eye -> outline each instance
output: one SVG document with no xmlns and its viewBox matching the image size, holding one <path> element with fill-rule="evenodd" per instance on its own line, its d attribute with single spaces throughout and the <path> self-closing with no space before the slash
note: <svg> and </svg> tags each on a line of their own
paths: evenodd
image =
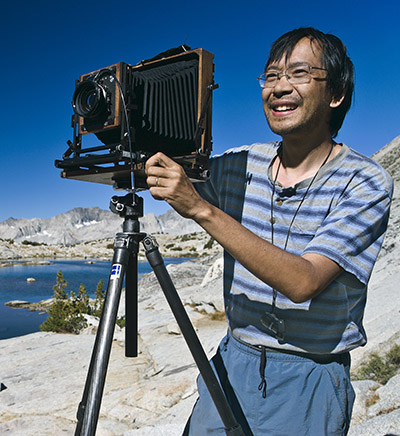
<svg viewBox="0 0 400 436">
<path fill-rule="evenodd" d="M 309 69 L 305 66 L 300 65 L 292 68 L 288 72 L 292 77 L 299 78 L 307 76 L 309 73 Z"/>
<path fill-rule="evenodd" d="M 279 75 L 277 71 L 267 71 L 265 74 L 265 81 L 268 82 L 273 82 L 277 79 Z"/>
</svg>

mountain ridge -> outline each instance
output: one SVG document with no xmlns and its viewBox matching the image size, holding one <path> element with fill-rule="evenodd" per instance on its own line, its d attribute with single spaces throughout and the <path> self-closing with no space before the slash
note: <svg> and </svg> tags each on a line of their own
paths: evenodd
<svg viewBox="0 0 400 436">
<path fill-rule="evenodd" d="M 55 244 L 68 245 L 95 240 L 114 237 L 116 233 L 121 232 L 123 220 L 117 215 L 109 211 L 94 207 L 86 208 L 78 207 L 47 219 L 37 218 L 28 219 L 24 218 L 16 219 L 11 217 L 4 221 L 0 222 L 0 239 L 7 240 L 11 239 L 17 242 L 27 241 L 33 243 L 54 245 Z M 148 233 L 163 233 L 177 235 L 202 231 L 198 225 L 192 221 L 181 217 L 172 209 L 157 217 L 152 213 L 147 214 L 140 220 L 141 231 Z"/>
</svg>

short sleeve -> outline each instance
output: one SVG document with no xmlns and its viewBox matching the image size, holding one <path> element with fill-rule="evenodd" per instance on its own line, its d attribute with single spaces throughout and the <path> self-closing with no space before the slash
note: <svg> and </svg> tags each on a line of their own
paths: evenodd
<svg viewBox="0 0 400 436">
<path fill-rule="evenodd" d="M 240 222 L 242 214 L 245 190 L 248 177 L 247 174 L 247 163 L 249 146 L 245 146 L 234 149 L 227 150 L 223 155 L 218 155 L 210 159 L 210 178 L 205 182 L 196 183 L 195 186 L 200 195 L 206 200 Z"/>
<path fill-rule="evenodd" d="M 336 262 L 346 271 L 354 275 L 363 285 L 368 283 L 374 265 L 381 248 L 389 217 L 391 199 L 393 191 L 393 182 L 389 175 L 382 169 L 366 176 L 361 170 L 350 182 L 336 205 L 330 212 L 317 231 L 314 237 L 305 248 L 304 253 L 317 253 L 325 256 Z"/>
</svg>

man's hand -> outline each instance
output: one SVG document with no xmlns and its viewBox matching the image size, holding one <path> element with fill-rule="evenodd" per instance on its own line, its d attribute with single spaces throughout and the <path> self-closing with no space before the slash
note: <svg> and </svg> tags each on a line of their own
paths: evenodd
<svg viewBox="0 0 400 436">
<path fill-rule="evenodd" d="M 186 218 L 190 218 L 197 220 L 208 203 L 200 197 L 181 166 L 171 159 L 159 152 L 147 160 L 146 165 L 147 183 L 150 189 L 151 195 L 158 200 L 164 200 L 181 215 Z"/>
</svg>

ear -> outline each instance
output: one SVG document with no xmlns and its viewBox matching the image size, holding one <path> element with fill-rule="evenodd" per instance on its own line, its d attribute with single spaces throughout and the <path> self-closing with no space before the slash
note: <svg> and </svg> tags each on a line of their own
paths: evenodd
<svg viewBox="0 0 400 436">
<path fill-rule="evenodd" d="M 345 97 L 345 95 L 342 95 L 341 97 L 337 99 L 338 98 L 332 98 L 330 103 L 330 107 L 333 109 L 339 107 L 342 103 Z"/>
</svg>

